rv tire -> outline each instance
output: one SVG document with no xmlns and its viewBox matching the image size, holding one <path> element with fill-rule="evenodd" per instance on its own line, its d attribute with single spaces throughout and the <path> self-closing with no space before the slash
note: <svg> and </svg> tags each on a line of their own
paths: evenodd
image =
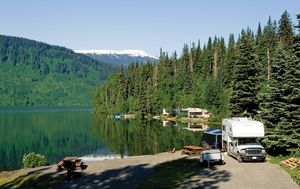
<svg viewBox="0 0 300 189">
<path fill-rule="evenodd" d="M 242 163 L 243 161 L 243 159 L 242 159 L 240 154 L 238 152 L 237 157 L 237 159 L 239 163 Z"/>
</svg>

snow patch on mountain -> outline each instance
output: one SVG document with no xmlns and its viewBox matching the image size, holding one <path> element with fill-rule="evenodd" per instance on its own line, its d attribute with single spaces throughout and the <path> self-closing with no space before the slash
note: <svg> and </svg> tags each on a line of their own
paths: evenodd
<svg viewBox="0 0 300 189">
<path fill-rule="evenodd" d="M 73 50 L 77 53 L 86 54 L 106 55 L 128 55 L 134 57 L 149 57 L 154 59 L 158 59 L 158 58 L 144 51 L 140 50 L 119 50 L 121 51 L 115 50 Z"/>
</svg>

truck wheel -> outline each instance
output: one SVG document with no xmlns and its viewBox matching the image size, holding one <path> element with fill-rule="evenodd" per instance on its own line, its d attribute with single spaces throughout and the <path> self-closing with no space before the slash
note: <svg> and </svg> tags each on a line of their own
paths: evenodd
<svg viewBox="0 0 300 189">
<path fill-rule="evenodd" d="M 238 152 L 237 157 L 237 159 L 239 163 L 242 163 L 243 161 L 240 154 Z"/>
</svg>

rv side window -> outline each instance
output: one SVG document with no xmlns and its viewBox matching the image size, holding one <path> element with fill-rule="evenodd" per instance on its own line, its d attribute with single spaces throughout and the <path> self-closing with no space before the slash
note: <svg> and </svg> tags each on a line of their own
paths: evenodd
<svg viewBox="0 0 300 189">
<path fill-rule="evenodd" d="M 222 127 L 224 132 L 226 128 L 224 124 Z"/>
</svg>

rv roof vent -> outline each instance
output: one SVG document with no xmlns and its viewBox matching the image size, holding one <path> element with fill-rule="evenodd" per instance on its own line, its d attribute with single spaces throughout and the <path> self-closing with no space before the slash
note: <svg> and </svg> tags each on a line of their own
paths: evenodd
<svg viewBox="0 0 300 189">
<path fill-rule="evenodd" d="M 246 117 L 245 117 L 234 117 L 231 119 L 238 121 L 246 121 L 250 119 Z"/>
</svg>

